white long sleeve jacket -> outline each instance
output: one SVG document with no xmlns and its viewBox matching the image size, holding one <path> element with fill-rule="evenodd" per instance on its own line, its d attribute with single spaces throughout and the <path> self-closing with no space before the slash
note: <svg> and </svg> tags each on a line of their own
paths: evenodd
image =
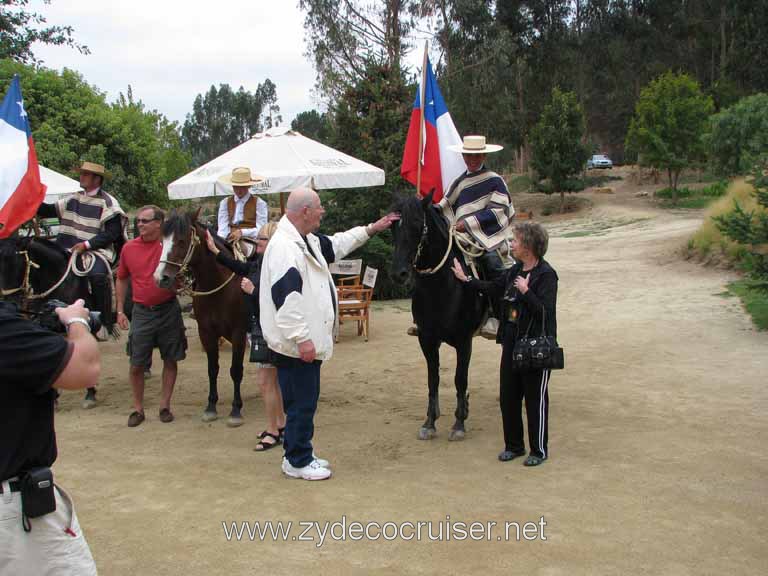
<svg viewBox="0 0 768 576">
<path fill-rule="evenodd" d="M 330 236 L 319 234 L 308 234 L 306 242 L 287 217 L 283 215 L 267 247 L 263 261 L 260 279 L 260 322 L 265 339 L 272 350 L 289 357 L 299 358 L 298 344 L 310 340 L 314 343 L 317 360 L 328 360 L 332 357 L 334 336 L 338 327 L 338 306 L 335 286 L 327 264 L 341 259 L 365 243 L 370 238 L 362 225 Z"/>
</svg>

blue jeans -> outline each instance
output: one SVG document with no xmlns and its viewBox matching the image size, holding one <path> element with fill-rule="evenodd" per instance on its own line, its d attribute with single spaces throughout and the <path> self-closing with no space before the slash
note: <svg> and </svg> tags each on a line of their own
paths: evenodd
<svg viewBox="0 0 768 576">
<path fill-rule="evenodd" d="M 301 468 L 311 463 L 313 459 L 313 450 L 311 442 L 314 431 L 313 419 L 317 408 L 320 388 L 320 373 L 321 361 L 307 363 L 295 358 L 288 359 L 282 356 L 277 364 L 278 368 L 278 380 L 282 393 L 284 410 L 286 414 L 286 422 L 284 434 L 284 446 L 285 456 L 291 465 L 297 468 Z"/>
</svg>

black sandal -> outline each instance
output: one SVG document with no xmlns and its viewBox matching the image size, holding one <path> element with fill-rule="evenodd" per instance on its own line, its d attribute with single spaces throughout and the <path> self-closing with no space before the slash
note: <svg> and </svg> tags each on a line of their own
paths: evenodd
<svg viewBox="0 0 768 576">
<path fill-rule="evenodd" d="M 253 450 L 256 452 L 261 452 L 266 451 L 280 444 L 280 439 L 279 435 L 275 435 L 266 431 L 265 431 L 259 436 L 261 439 Z M 272 438 L 276 442 L 270 443 L 264 441 L 267 437 Z"/>
<path fill-rule="evenodd" d="M 284 439 L 285 431 L 285 426 L 283 427 L 278 429 L 279 436 L 281 441 Z"/>
</svg>

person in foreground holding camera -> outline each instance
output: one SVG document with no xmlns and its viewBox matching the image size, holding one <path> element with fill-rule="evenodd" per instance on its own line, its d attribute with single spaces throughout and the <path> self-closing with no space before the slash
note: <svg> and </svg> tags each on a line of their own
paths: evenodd
<svg viewBox="0 0 768 576">
<path fill-rule="evenodd" d="M 517 263 L 504 275 L 491 282 L 484 282 L 466 275 L 458 261 L 454 259 L 452 270 L 458 279 L 468 283 L 470 287 L 500 299 L 501 319 L 496 342 L 502 344 L 502 355 L 500 371 L 500 399 L 505 447 L 498 457 L 500 461 L 509 461 L 526 453 L 523 434 L 522 401 L 525 397 L 530 454 L 524 462 L 524 466 L 538 466 L 548 458 L 548 412 L 549 406 L 548 389 L 550 369 L 519 367 L 513 360 L 514 345 L 524 336 L 545 334 L 555 341 L 557 336 L 556 305 L 558 282 L 557 273 L 544 258 L 548 245 L 548 233 L 539 223 L 523 223 L 515 225 L 510 249 Z"/>
<path fill-rule="evenodd" d="M 56 309 L 56 314 L 66 330 L 66 338 L 21 317 L 15 306 L 6 302 L 0 302 L 0 381 L 3 397 L 0 407 L 0 574 L 73 575 L 96 575 L 96 567 L 88 545 L 81 531 L 71 497 L 54 483 L 50 469 L 57 456 L 54 422 L 55 389 L 80 389 L 96 386 L 101 368 L 97 342 L 90 332 L 88 311 L 81 299 L 71 305 Z"/>
</svg>

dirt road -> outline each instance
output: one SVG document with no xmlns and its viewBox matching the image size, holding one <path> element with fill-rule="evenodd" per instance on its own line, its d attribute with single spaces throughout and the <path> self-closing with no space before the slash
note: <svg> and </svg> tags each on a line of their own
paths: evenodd
<svg viewBox="0 0 768 576">
<path fill-rule="evenodd" d="M 424 443 L 415 439 L 426 410 L 426 370 L 415 339 L 404 336 L 411 319 L 407 301 L 378 305 L 373 314 L 371 342 L 365 343 L 346 325 L 335 356 L 324 368 L 315 444 L 318 454 L 332 461 L 334 478 L 321 484 L 287 480 L 280 475 L 280 450 L 257 454 L 251 451 L 264 424 L 262 405 L 248 367 L 244 387 L 246 425 L 228 430 L 223 419 L 207 425 L 199 420 L 207 393 L 206 363 L 194 330 L 190 330 L 190 356 L 180 367 L 172 424 L 161 424 L 157 417 L 158 376 L 148 382 L 147 422 L 135 430 L 125 426 L 131 407 L 123 342 L 106 344 L 101 404 L 90 412 L 79 409 L 79 395 L 66 394 L 57 417 L 60 456 L 55 468 L 58 480 L 71 492 L 102 575 L 300 574 L 302 570 L 332 574 L 675 574 L 764 574 L 766 562 L 768 439 L 765 414 L 768 410 L 768 334 L 755 332 L 737 300 L 721 296 L 730 275 L 681 260 L 676 252 L 700 223 L 700 213 L 658 212 L 619 187 L 615 196 L 601 197 L 587 214 L 553 223 L 549 259 L 560 275 L 559 326 L 568 369 L 553 375 L 551 383 L 550 461 L 535 470 L 495 460 L 502 443 L 497 399 L 499 350 L 492 342 L 477 340 L 470 375 L 470 418 L 465 442 L 446 441 L 455 405 L 452 349 L 443 349 L 442 410 L 437 439 Z M 223 522 L 294 522 L 287 540 L 227 541 Z M 396 540 L 358 540 L 353 522 L 410 522 Z M 310 529 L 301 541 L 302 522 L 342 522 L 347 524 L 346 542 Z M 483 541 L 461 540 L 461 523 L 483 522 Z M 507 542 L 504 522 L 534 523 L 518 542 L 513 524 Z M 222 377 L 220 413 L 231 403 L 231 385 Z"/>
</svg>

